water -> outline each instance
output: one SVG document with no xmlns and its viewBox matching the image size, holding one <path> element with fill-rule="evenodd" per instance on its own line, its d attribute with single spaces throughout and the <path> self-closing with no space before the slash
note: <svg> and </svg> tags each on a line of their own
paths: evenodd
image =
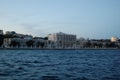
<svg viewBox="0 0 120 80">
<path fill-rule="evenodd" d="M 120 50 L 0 50 L 0 80 L 120 80 Z"/>
</svg>

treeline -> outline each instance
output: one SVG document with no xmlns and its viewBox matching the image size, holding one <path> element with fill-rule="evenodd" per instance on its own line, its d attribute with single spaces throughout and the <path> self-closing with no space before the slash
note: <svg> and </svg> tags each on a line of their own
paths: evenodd
<svg viewBox="0 0 120 80">
<path fill-rule="evenodd" d="M 102 41 L 104 42 L 99 42 L 93 43 L 89 41 L 90 42 L 87 42 L 83 44 L 83 48 L 120 48 L 120 42 L 109 42 L 111 41 L 106 42 Z"/>
<path fill-rule="evenodd" d="M 35 47 L 33 46 L 39 47 L 43 47 L 45 44 L 44 43 L 39 41 L 36 43 L 35 44 L 34 38 L 36 38 L 35 36 L 33 39 L 26 41 L 25 45 L 26 43 L 26 47 Z M 0 47 L 3 45 L 4 41 L 5 38 L 19 38 L 23 39 L 24 38 L 17 35 L 11 34 L 3 34 L 5 35 L 0 35 Z M 15 40 L 11 40 L 11 43 L 8 45 L 11 47 L 21 47 L 21 43 L 19 41 Z M 49 38 L 46 37 L 42 38 L 44 37 L 39 37 L 42 39 L 47 40 Z M 4 47 L 5 46 L 3 46 L 3 47 Z"/>
<path fill-rule="evenodd" d="M 83 47 L 79 47 L 82 48 L 120 48 L 120 40 L 117 41 L 119 42 L 112 42 L 108 39 L 105 40 L 89 40 L 85 42 L 84 41 L 79 43 L 79 41 L 77 42 L 76 40 L 76 43 L 73 43 L 77 46 L 78 45 Z M 14 40 L 14 38 L 18 38 L 23 39 L 25 38 L 22 38 L 22 35 L 20 38 L 20 36 L 12 34 L 3 34 L 5 35 L 0 35 L 0 47 L 2 47 L 3 46 L 4 48 L 3 42 L 4 44 L 4 39 L 7 38 L 11 38 L 11 41 L 9 45 L 7 46 L 12 47 L 19 47 L 24 46 L 20 44 L 22 43 L 17 40 Z M 35 41 L 36 37 L 35 37 L 31 39 L 26 41 L 27 42 L 23 42 L 25 43 L 25 47 L 38 47 L 42 48 L 45 47 L 46 44 L 44 42 L 38 41 L 37 42 Z M 38 37 L 40 38 L 47 41 L 49 39 L 47 37 L 41 38 L 43 37 Z M 61 45 L 62 47 L 62 44 L 60 41 Z"/>
<path fill-rule="evenodd" d="M 35 41 L 33 40 L 29 40 L 27 41 L 26 42 L 26 47 L 39 47 L 43 48 L 45 44 L 46 43 L 40 42 L 35 43 Z M 21 45 L 19 41 L 14 40 L 13 39 L 9 45 L 11 47 L 19 47 L 17 48 L 21 47 Z"/>
</svg>

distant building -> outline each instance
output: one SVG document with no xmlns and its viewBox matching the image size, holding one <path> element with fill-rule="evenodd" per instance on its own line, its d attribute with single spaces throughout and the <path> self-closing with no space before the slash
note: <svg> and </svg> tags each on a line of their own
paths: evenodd
<svg viewBox="0 0 120 80">
<path fill-rule="evenodd" d="M 76 35 L 71 34 L 67 34 L 60 32 L 59 33 L 49 34 L 48 37 L 49 42 L 50 41 L 54 41 L 51 43 L 55 43 L 55 47 L 58 48 L 74 48 L 75 47 L 76 39 Z"/>
<path fill-rule="evenodd" d="M 111 37 L 111 42 L 118 42 L 119 39 L 116 37 Z"/>
</svg>

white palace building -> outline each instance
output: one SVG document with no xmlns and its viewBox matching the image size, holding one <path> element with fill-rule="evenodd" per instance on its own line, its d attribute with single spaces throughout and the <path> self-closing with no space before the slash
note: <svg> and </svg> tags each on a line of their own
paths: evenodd
<svg viewBox="0 0 120 80">
<path fill-rule="evenodd" d="M 48 36 L 48 40 L 53 43 L 50 45 L 55 45 L 51 47 L 58 48 L 75 48 L 76 40 L 76 35 L 63 33 L 61 32 L 57 33 L 49 34 Z"/>
</svg>

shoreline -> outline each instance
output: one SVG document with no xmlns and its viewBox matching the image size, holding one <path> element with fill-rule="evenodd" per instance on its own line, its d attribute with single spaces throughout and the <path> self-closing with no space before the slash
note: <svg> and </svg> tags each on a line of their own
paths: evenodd
<svg viewBox="0 0 120 80">
<path fill-rule="evenodd" d="M 79 48 L 73 49 L 74 48 L 70 49 L 58 48 L 0 48 L 0 50 L 120 50 L 120 48 L 81 48 L 77 49 Z"/>
</svg>

